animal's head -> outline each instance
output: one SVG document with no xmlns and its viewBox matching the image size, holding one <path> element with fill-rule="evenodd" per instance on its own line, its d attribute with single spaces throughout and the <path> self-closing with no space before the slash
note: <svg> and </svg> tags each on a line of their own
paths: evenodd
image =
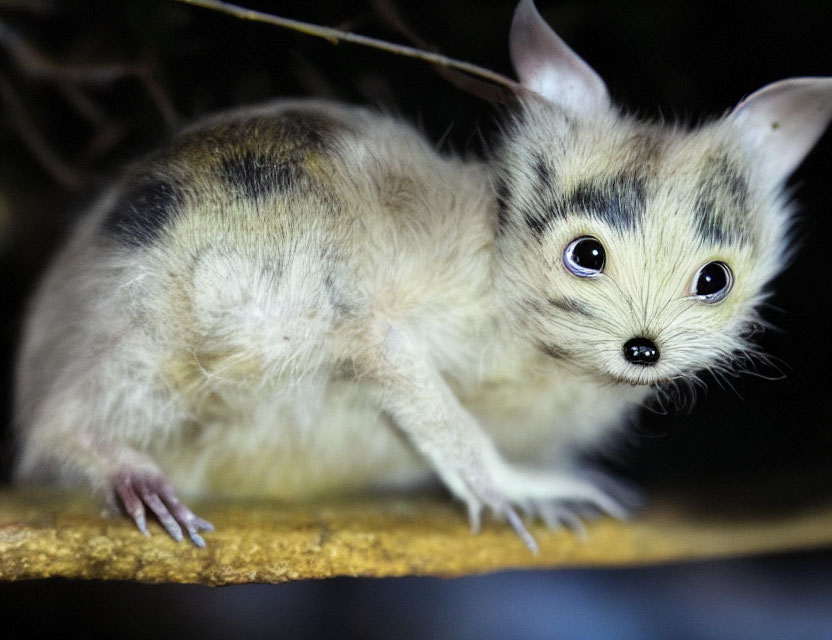
<svg viewBox="0 0 832 640">
<path fill-rule="evenodd" d="M 499 202 L 498 250 L 502 290 L 517 320 L 516 327 L 550 355 L 599 378 L 643 385 L 694 376 L 697 370 L 725 368 L 748 347 L 747 333 L 757 322 L 757 308 L 765 296 L 765 286 L 787 261 L 791 210 L 782 191 L 784 183 L 818 139 L 832 116 L 832 78 L 797 78 L 770 84 L 747 98 L 723 118 L 692 130 L 623 117 L 611 104 L 604 83 L 545 23 L 529 0 L 519 2 L 511 32 L 511 55 L 519 78 L 529 94 L 521 99 L 522 107 L 510 123 L 497 162 L 495 188 Z"/>
</svg>

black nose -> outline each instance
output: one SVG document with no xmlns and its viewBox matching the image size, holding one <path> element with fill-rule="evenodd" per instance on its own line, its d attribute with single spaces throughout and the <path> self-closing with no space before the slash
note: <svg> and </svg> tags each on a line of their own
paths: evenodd
<svg viewBox="0 0 832 640">
<path fill-rule="evenodd" d="M 659 359 L 659 351 L 655 344 L 650 339 L 644 338 L 634 338 L 629 340 L 624 344 L 623 349 L 625 359 L 631 363 L 643 366 L 650 366 L 655 364 Z"/>
</svg>

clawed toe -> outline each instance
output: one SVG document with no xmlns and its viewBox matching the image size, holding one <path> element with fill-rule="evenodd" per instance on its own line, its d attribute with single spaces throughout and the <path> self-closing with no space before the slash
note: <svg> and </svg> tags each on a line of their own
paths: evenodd
<svg viewBox="0 0 832 640">
<path fill-rule="evenodd" d="M 644 502 L 642 493 L 635 485 L 617 478 L 612 477 L 600 471 L 591 469 L 583 471 L 582 476 L 599 494 L 600 498 L 584 501 L 586 508 L 596 509 L 620 519 L 627 519 L 635 511 L 642 507 Z"/>
<path fill-rule="evenodd" d="M 623 520 L 641 503 L 640 494 L 635 488 L 595 471 L 590 471 L 579 475 L 534 474 L 529 472 L 515 474 L 512 482 L 505 485 L 510 489 L 504 492 L 492 487 L 478 493 L 482 501 L 499 518 L 508 522 L 530 550 L 537 552 L 537 544 L 515 509 L 521 510 L 528 522 L 538 518 L 552 530 L 568 529 L 580 540 L 588 540 L 588 534 L 585 522 L 593 520 L 604 514 Z"/>
<path fill-rule="evenodd" d="M 517 534 L 532 553 L 537 553 L 539 549 L 536 541 L 528 530 L 520 517 L 514 508 L 509 505 L 504 505 L 501 509 L 501 514 L 509 523 Z"/>
<path fill-rule="evenodd" d="M 572 532 L 575 536 L 584 541 L 588 539 L 587 531 L 580 512 L 568 504 L 552 503 L 539 506 L 538 512 L 541 518 L 548 528 L 554 530 L 558 530 L 564 528 Z"/>
<path fill-rule="evenodd" d="M 134 521 L 140 532 L 146 536 L 150 536 L 146 520 L 146 508 L 150 509 L 170 536 L 177 542 L 183 541 L 183 527 L 192 542 L 199 547 L 205 547 L 204 538 L 200 535 L 200 531 L 214 531 L 212 523 L 198 517 L 184 504 L 179 500 L 170 484 L 161 475 L 145 472 L 119 473 L 114 483 L 114 491 L 119 497 L 126 512 Z"/>
</svg>

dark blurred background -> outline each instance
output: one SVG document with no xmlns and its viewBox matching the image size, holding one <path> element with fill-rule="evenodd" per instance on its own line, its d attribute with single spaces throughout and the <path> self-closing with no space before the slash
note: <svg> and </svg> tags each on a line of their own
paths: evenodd
<svg viewBox="0 0 832 640">
<path fill-rule="evenodd" d="M 181 124 L 209 111 L 284 95 L 313 95 L 386 107 L 419 124 L 430 139 L 457 153 L 483 155 L 494 140 L 501 108 L 456 89 L 425 63 L 270 27 L 171 2 L 143 0 L 0 0 L 0 299 L 0 377 L 3 441 L 0 475 L 7 480 L 12 448 L 9 433 L 12 362 L 23 303 L 47 258 L 82 208 L 123 164 L 153 148 Z M 243 631 L 256 635 L 316 635 L 332 621 L 340 636 L 377 637 L 527 637 L 664 637 L 794 637 L 832 637 L 832 562 L 828 554 L 815 554 L 626 571 L 516 573 L 461 580 L 348 580 L 267 587 L 201 588 L 50 582 L 0 586 L 0 626 L 27 619 L 29 630 L 53 631 L 62 628 L 126 630 L 141 622 L 148 630 L 195 631 L 210 638 Z M 764 316 L 779 329 L 758 338 L 778 364 L 732 380 L 730 388 L 714 383 L 691 413 L 647 414 L 605 462 L 654 493 L 669 492 L 684 506 L 712 518 L 732 517 L 740 512 L 808 509 L 832 498 L 832 416 L 823 372 L 830 364 L 830 269 L 827 246 L 832 234 L 832 136 L 828 132 L 792 180 L 801 213 L 796 235 L 801 248 L 789 270 L 773 284 L 776 291 Z M 542 15 L 606 80 L 616 101 L 641 115 L 693 122 L 720 115 L 750 91 L 788 76 L 832 74 L 832 2 L 571 2 L 538 0 Z M 408 29 L 444 53 L 508 74 L 507 37 L 514 1 L 287 1 L 245 3 L 277 14 L 406 43 Z M 146 607 L 161 610 L 158 620 L 135 616 Z M 223 616 L 225 626 L 205 622 Z"/>
</svg>

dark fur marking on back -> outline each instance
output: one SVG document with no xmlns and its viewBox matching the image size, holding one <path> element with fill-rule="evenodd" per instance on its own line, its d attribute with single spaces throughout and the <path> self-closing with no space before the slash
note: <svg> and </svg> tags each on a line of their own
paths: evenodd
<svg viewBox="0 0 832 640">
<path fill-rule="evenodd" d="M 299 140 L 305 147 L 324 148 L 338 131 L 348 131 L 347 125 L 324 114 L 298 109 L 289 109 L 281 112 L 277 118 L 286 134 Z"/>
<path fill-rule="evenodd" d="M 159 177 L 147 176 L 138 179 L 119 199 L 104 221 L 103 228 L 109 234 L 126 244 L 137 247 L 151 244 L 174 217 L 181 212 L 183 201 L 182 191 L 176 183 Z"/>
<path fill-rule="evenodd" d="M 222 175 L 239 194 L 250 199 L 257 199 L 274 192 L 284 192 L 305 176 L 302 166 L 296 162 L 277 162 L 273 159 L 262 156 L 258 156 L 251 152 L 247 152 L 239 156 L 226 157 L 221 162 L 220 171 Z"/>
<path fill-rule="evenodd" d="M 350 131 L 349 126 L 322 113 L 300 109 L 291 109 L 270 114 L 247 114 L 207 123 L 187 132 L 176 141 L 173 156 L 184 158 L 193 165 L 207 165 L 240 197 L 256 200 L 273 193 L 281 193 L 291 188 L 303 188 L 310 185 L 309 165 L 334 150 L 339 135 Z"/>
<path fill-rule="evenodd" d="M 269 149 L 279 155 L 310 149 L 320 150 L 328 147 L 339 132 L 350 131 L 346 124 L 325 115 L 300 109 L 291 109 L 270 114 L 244 115 L 209 122 L 187 131 L 175 141 L 175 149 L 179 152 L 195 149 L 238 149 L 242 151 L 254 144 L 260 150 Z"/>
<path fill-rule="evenodd" d="M 705 244 L 744 244 L 750 241 L 751 229 L 751 222 L 749 214 L 749 192 L 747 180 L 726 155 L 713 159 L 701 180 L 695 202 L 696 229 Z"/>
</svg>

